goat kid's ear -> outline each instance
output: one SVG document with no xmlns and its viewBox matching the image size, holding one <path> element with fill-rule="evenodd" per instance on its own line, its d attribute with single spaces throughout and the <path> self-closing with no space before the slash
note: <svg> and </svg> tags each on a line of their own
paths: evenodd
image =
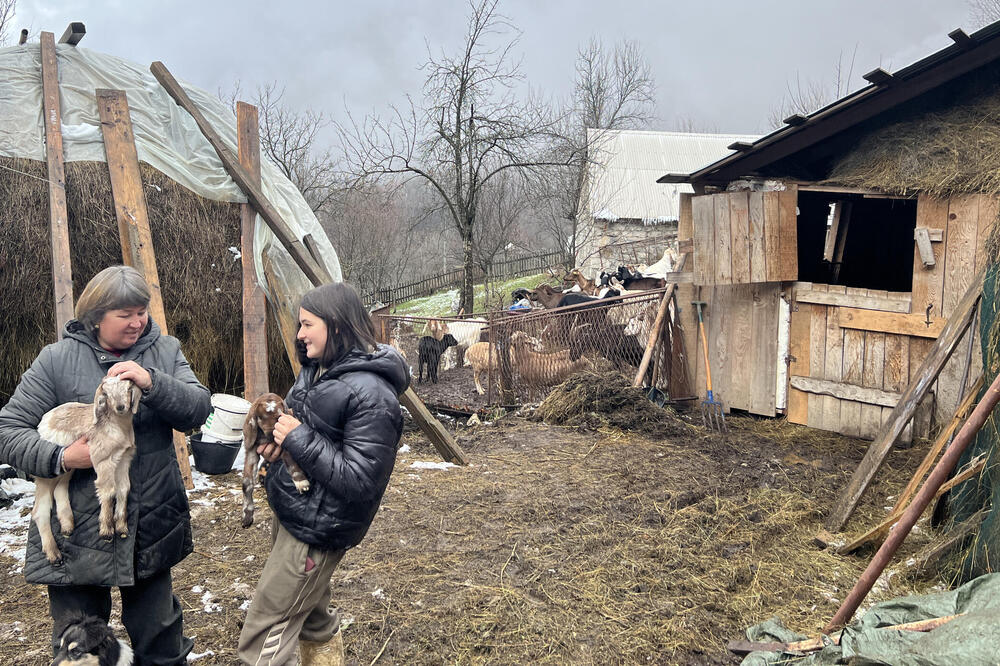
<svg viewBox="0 0 1000 666">
<path fill-rule="evenodd" d="M 244 442 L 245 447 L 250 445 L 256 442 L 258 430 L 258 423 L 256 418 L 253 414 L 253 410 L 251 410 L 251 414 L 246 420 L 242 429 Z"/>
<path fill-rule="evenodd" d="M 107 410 L 107 397 L 103 391 L 104 390 L 99 390 L 95 396 L 94 411 L 94 422 L 96 425 L 99 415 Z"/>
<path fill-rule="evenodd" d="M 140 402 L 142 395 L 142 390 L 137 386 L 133 384 L 130 390 L 131 411 L 135 415 L 138 411 Z"/>
</svg>

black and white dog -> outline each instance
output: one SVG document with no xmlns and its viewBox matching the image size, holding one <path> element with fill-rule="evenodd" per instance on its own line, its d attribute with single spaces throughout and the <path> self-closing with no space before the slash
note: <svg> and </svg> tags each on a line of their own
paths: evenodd
<svg viewBox="0 0 1000 666">
<path fill-rule="evenodd" d="M 131 666 L 133 662 L 132 650 L 126 643 L 116 638 L 105 621 L 95 616 L 75 614 L 68 617 L 60 634 L 60 645 L 51 666 Z"/>
</svg>

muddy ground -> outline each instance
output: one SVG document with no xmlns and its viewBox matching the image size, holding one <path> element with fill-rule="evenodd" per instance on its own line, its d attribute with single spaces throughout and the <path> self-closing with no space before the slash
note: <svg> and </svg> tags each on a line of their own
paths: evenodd
<svg viewBox="0 0 1000 666">
<path fill-rule="evenodd" d="M 568 664 L 737 664 L 724 646 L 747 626 L 778 614 L 791 628 L 815 633 L 831 616 L 868 561 L 865 556 L 839 557 L 811 544 L 825 514 L 869 444 L 776 421 L 730 418 L 731 433 L 725 438 L 664 414 L 674 435 L 653 437 L 611 427 L 553 426 L 513 417 L 458 432 L 458 441 L 473 463 L 466 468 L 426 468 L 414 463 L 441 461 L 422 434 L 408 429 L 382 508 L 364 544 L 350 552 L 333 578 L 334 600 L 341 606 L 349 662 L 360 664 Z M 191 494 L 196 551 L 174 569 L 175 589 L 183 605 L 187 633 L 195 638 L 196 664 L 231 664 L 245 608 L 268 551 L 268 511 L 261 493 L 256 526 L 246 530 L 239 528 L 238 477 L 233 473 L 213 478 L 214 486 Z M 26 585 L 20 573 L 0 578 L 0 664 L 44 664 L 49 623 L 44 588 Z M 858 531 L 884 511 L 922 457 L 923 447 L 892 453 L 851 527 Z M 878 586 L 872 600 L 902 595 L 934 584 L 899 575 Z M 908 551 L 927 538 L 919 532 L 905 544 Z M 0 572 L 17 567 L 15 562 L 0 555 Z"/>
</svg>

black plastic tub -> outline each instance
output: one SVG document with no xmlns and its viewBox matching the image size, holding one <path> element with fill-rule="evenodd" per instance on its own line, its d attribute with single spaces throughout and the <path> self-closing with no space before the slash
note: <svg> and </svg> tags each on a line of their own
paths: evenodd
<svg viewBox="0 0 1000 666">
<path fill-rule="evenodd" d="M 190 440 L 192 453 L 194 457 L 194 466 L 200 472 L 211 475 L 225 474 L 230 471 L 242 445 L 242 440 L 234 442 L 213 442 L 203 441 L 200 433 L 191 436 Z"/>
</svg>

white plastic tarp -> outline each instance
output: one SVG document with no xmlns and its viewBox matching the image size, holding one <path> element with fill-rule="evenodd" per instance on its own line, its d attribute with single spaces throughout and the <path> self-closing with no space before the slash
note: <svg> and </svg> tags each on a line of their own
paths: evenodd
<svg viewBox="0 0 1000 666">
<path fill-rule="evenodd" d="M 56 45 L 64 157 L 65 161 L 106 161 L 95 92 L 99 87 L 126 91 L 139 161 L 147 163 L 199 195 L 217 201 L 247 202 L 191 116 L 175 103 L 147 69 L 123 59 L 70 45 Z M 0 155 L 45 161 L 40 44 L 33 43 L 0 49 Z M 336 282 L 343 278 L 336 252 L 306 201 L 292 183 L 262 154 L 262 191 L 298 239 L 309 233 L 316 242 L 325 266 Z M 260 251 L 268 251 L 292 303 L 312 286 L 258 216 L 255 237 L 255 266 L 260 282 L 265 284 Z M 226 144 L 237 153 L 236 116 L 218 98 L 177 78 L 179 82 Z M 219 247 L 220 254 L 228 254 L 227 248 Z"/>
</svg>

